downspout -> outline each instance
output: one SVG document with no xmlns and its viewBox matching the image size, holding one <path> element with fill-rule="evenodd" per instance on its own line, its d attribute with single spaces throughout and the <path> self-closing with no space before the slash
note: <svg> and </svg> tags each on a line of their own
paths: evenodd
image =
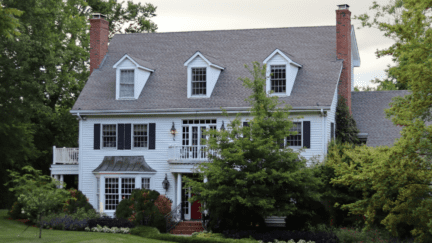
<svg viewBox="0 0 432 243">
<path fill-rule="evenodd" d="M 79 113 L 80 112 L 77 113 L 78 119 L 78 120 L 82 120 L 82 118 Z"/>
</svg>

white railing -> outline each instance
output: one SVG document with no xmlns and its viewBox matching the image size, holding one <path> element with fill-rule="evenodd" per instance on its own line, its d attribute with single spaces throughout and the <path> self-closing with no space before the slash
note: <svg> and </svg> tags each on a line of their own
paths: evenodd
<svg viewBox="0 0 432 243">
<path fill-rule="evenodd" d="M 56 146 L 53 146 L 53 164 L 58 164 L 56 163 L 63 164 L 78 164 L 79 149 L 77 148 L 56 148 Z"/>
<path fill-rule="evenodd" d="M 183 146 L 170 146 L 169 149 L 169 160 L 173 161 L 184 161 L 188 160 L 199 161 L 207 161 L 208 159 L 208 151 L 205 150 L 207 146 L 203 145 L 197 146 L 199 145 L 187 145 Z M 210 151 L 211 154 L 213 152 L 211 151 Z"/>
</svg>

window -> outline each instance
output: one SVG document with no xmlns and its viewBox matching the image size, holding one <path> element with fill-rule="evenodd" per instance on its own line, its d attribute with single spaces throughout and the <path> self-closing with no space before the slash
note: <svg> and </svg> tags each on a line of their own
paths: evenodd
<svg viewBox="0 0 432 243">
<path fill-rule="evenodd" d="M 147 147 L 148 143 L 147 126 L 148 125 L 142 124 L 136 124 L 138 125 L 134 125 L 133 139 L 135 148 L 143 148 Z"/>
<path fill-rule="evenodd" d="M 112 125 L 103 125 L 103 135 L 102 133 L 103 138 L 102 139 L 103 143 L 103 147 L 112 148 L 116 148 L 116 125 L 114 124 Z"/>
<path fill-rule="evenodd" d="M 124 199 L 129 199 L 131 195 L 133 189 L 135 189 L 135 178 L 122 178 L 121 181 L 121 198 Z"/>
<path fill-rule="evenodd" d="M 134 97 L 134 70 L 121 70 L 120 73 L 120 96 L 118 97 L 126 98 L 130 98 Z"/>
<path fill-rule="evenodd" d="M 150 178 L 142 178 L 142 188 L 145 189 L 150 189 Z"/>
<path fill-rule="evenodd" d="M 206 68 L 192 68 L 192 95 L 206 95 Z"/>
<path fill-rule="evenodd" d="M 119 201 L 119 179 L 117 178 L 105 178 L 105 210 L 116 210 L 116 206 L 118 205 Z"/>
<path fill-rule="evenodd" d="M 297 133 L 297 135 L 291 135 L 287 137 L 287 146 L 302 146 L 302 125 L 301 127 L 302 123 L 300 122 L 294 122 L 293 125 L 293 127 L 291 127 L 290 131 L 296 131 Z"/>
<path fill-rule="evenodd" d="M 286 69 L 285 65 L 272 65 L 271 68 L 271 90 L 275 91 L 273 92 L 276 93 L 285 93 L 286 91 Z"/>
</svg>

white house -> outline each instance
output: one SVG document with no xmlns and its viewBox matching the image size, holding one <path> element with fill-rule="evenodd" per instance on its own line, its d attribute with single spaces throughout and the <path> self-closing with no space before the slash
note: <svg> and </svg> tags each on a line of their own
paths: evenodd
<svg viewBox="0 0 432 243">
<path fill-rule="evenodd" d="M 361 64 L 353 26 L 351 26 L 349 6 L 345 4 L 336 9 L 336 26 L 304 27 L 161 33 L 131 34 L 120 34 L 113 37 L 108 45 L 108 24 L 103 15 L 95 14 L 91 20 L 91 75 L 71 111 L 79 121 L 79 148 L 55 148 L 51 174 L 62 180 L 64 175 L 78 175 L 78 188 L 89 198 L 89 202 L 98 210 L 113 216 L 117 203 L 129 196 L 133 188 L 148 188 L 156 190 L 173 200 L 173 209 L 183 202 L 185 219 L 199 219 L 198 203 L 191 204 L 186 201 L 189 196 L 181 188 L 183 176 L 191 175 L 193 167 L 208 158 L 202 151 L 201 139 L 203 129 L 222 129 L 240 112 L 245 123 L 250 118 L 249 105 L 245 100 L 250 94 L 238 78 L 250 76 L 243 64 L 251 65 L 254 60 L 267 65 L 267 74 L 274 73 L 267 81 L 266 89 L 293 107 L 291 115 L 305 117 L 296 121 L 294 128 L 299 134 L 287 138 L 285 144 L 295 149 L 306 147 L 301 155 L 308 159 L 318 155 L 322 158 L 326 155 L 327 145 L 335 133 L 335 112 L 338 93 L 347 98 L 350 110 L 353 73 L 353 69 Z M 275 225 L 283 224 L 283 218 L 269 217 L 266 222 Z M 228 118 L 222 115 L 221 106 L 233 115 Z M 166 191 L 162 185 L 166 179 L 170 183 Z M 367 136 L 367 127 L 362 130 L 363 137 Z"/>
</svg>

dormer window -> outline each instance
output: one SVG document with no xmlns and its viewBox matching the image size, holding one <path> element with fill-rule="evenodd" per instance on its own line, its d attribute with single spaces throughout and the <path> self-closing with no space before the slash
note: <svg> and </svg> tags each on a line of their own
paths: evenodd
<svg viewBox="0 0 432 243">
<path fill-rule="evenodd" d="M 267 65 L 266 72 L 266 93 L 273 91 L 272 95 L 282 97 L 286 96 L 290 96 L 291 94 L 298 71 L 301 67 L 303 66 L 293 61 L 287 54 L 276 48 L 262 63 Z"/>
<path fill-rule="evenodd" d="M 272 65 L 271 68 L 271 90 L 275 92 L 273 93 L 286 93 L 286 66 L 284 65 Z"/>
<path fill-rule="evenodd" d="M 120 79 L 120 98 L 133 98 L 134 96 L 134 70 L 121 70 Z"/>
<path fill-rule="evenodd" d="M 218 64 L 221 63 L 215 58 L 211 56 L 207 55 L 205 56 L 198 51 L 188 59 L 184 64 L 185 67 L 187 67 L 187 88 L 187 98 L 210 98 L 212 93 L 220 74 L 224 68 Z"/>
<path fill-rule="evenodd" d="M 206 68 L 192 68 L 192 95 L 206 95 L 206 86 L 207 88 L 206 82 L 207 84 L 206 75 Z"/>
<path fill-rule="evenodd" d="M 129 55 L 125 54 L 117 63 L 112 66 L 116 69 L 116 91 L 115 95 L 117 100 L 125 100 L 138 99 L 146 83 L 149 79 L 151 74 L 155 71 L 151 64 L 148 62 Z"/>
</svg>

